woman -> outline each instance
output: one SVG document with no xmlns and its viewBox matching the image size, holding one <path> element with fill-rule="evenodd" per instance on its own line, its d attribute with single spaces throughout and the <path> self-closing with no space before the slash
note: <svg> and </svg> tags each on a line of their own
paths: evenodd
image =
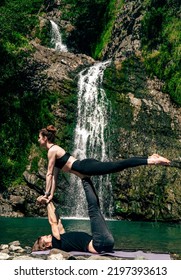
<svg viewBox="0 0 181 280">
<path fill-rule="evenodd" d="M 46 184 L 45 197 L 50 201 L 53 197 L 57 181 L 58 174 L 60 170 L 74 174 L 82 179 L 83 178 L 88 176 L 99 175 L 103 175 L 118 172 L 130 167 L 134 167 L 142 165 L 170 165 L 170 161 L 167 159 L 157 154 L 147 157 L 133 157 L 125 160 L 121 160 L 114 162 L 101 162 L 94 159 L 90 159 L 78 160 L 74 157 L 68 153 L 61 147 L 55 144 L 55 141 L 57 129 L 52 125 L 47 126 L 47 127 L 40 130 L 38 139 L 40 146 L 45 147 L 48 151 L 48 168 L 46 176 Z"/>
<path fill-rule="evenodd" d="M 42 236 L 37 239 L 33 246 L 32 251 L 36 251 L 50 249 L 55 248 L 60 249 L 67 252 L 74 251 L 79 251 L 95 253 L 107 252 L 111 252 L 113 248 L 114 244 L 114 239 L 111 233 L 108 228 L 105 220 L 100 210 L 99 204 L 99 200 L 95 191 L 94 187 L 90 178 L 83 178 L 82 181 L 88 206 L 88 212 L 90 220 L 92 234 L 91 235 L 85 232 L 77 231 L 66 232 L 62 224 L 60 219 L 57 221 L 55 208 L 52 202 L 50 202 L 43 196 L 39 197 L 38 200 L 40 203 L 47 203 L 48 219 L 51 226 L 52 234 Z"/>
</svg>

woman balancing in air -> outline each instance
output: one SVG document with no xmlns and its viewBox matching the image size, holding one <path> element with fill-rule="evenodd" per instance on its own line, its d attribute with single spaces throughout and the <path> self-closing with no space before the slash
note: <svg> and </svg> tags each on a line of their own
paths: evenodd
<svg viewBox="0 0 181 280">
<path fill-rule="evenodd" d="M 54 193 L 57 182 L 58 174 L 60 170 L 74 174 L 81 179 L 88 176 L 102 175 L 119 172 L 127 168 L 139 166 L 144 165 L 170 165 L 170 161 L 167 159 L 157 154 L 147 157 L 132 157 L 128 159 L 116 161 L 117 162 L 101 162 L 95 159 L 90 159 L 78 160 L 74 157 L 68 153 L 61 147 L 55 143 L 56 133 L 57 129 L 52 125 L 50 125 L 45 128 L 41 129 L 39 133 L 39 140 L 40 146 L 45 147 L 48 151 L 48 168 L 46 176 L 46 183 L 45 198 L 48 198 L 49 202 L 53 197 Z"/>
</svg>

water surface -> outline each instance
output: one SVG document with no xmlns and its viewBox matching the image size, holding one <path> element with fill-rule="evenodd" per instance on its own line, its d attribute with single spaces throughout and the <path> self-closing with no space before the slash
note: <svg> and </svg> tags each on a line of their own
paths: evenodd
<svg viewBox="0 0 181 280">
<path fill-rule="evenodd" d="M 110 229 L 115 239 L 115 249 L 126 250 L 138 250 L 167 253 L 181 253 L 181 224 L 152 222 L 142 222 L 122 221 L 108 220 L 107 222 Z M 19 240 L 22 246 L 32 246 L 37 237 L 41 235 L 49 234 L 51 233 L 49 224 L 46 218 L 10 218 L 0 217 L 0 244 L 5 244 L 15 240 Z M 87 232 L 91 234 L 89 220 L 83 219 L 64 218 L 62 220 L 66 231 L 83 231 Z"/>
</svg>

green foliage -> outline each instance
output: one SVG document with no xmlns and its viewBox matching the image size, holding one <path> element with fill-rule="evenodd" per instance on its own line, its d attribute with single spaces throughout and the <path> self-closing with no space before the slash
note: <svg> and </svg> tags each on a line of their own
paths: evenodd
<svg viewBox="0 0 181 280">
<path fill-rule="evenodd" d="M 80 53 L 84 53 L 93 56 L 94 50 L 100 35 L 103 31 L 105 23 L 104 15 L 106 14 L 107 7 L 109 4 L 110 0 L 70 0 L 62 0 L 62 6 L 69 7 L 63 11 L 62 15 L 62 19 L 67 20 L 72 19 L 72 23 L 75 27 L 75 30 L 73 30 L 67 40 L 67 45 L 71 48 L 75 50 L 79 50 Z"/>
<path fill-rule="evenodd" d="M 38 170 L 39 157 L 37 156 L 33 158 L 31 162 L 31 167 L 30 171 L 33 172 L 37 172 Z"/>
<path fill-rule="evenodd" d="M 114 63 L 104 71 L 104 86 L 106 93 L 107 97 L 111 102 L 111 117 L 109 121 L 110 133 L 109 141 L 110 149 L 113 154 L 111 156 L 116 157 L 120 150 L 120 144 L 118 140 L 120 133 L 120 129 L 127 131 L 131 130 L 133 115 L 132 108 L 126 94 L 130 91 L 129 74 L 132 75 L 131 64 L 131 59 L 130 62 L 126 61 L 120 69 L 116 69 Z M 114 177 L 113 175 L 112 181 Z"/>
<path fill-rule="evenodd" d="M 40 39 L 41 43 L 41 45 L 45 46 L 46 47 L 52 47 L 51 42 L 51 31 L 50 33 L 51 27 L 49 22 L 45 23 L 47 24 L 44 24 L 41 28 L 37 27 L 34 36 Z"/>
<path fill-rule="evenodd" d="M 1 184 L 0 190 L 7 187 L 14 181 L 21 177 L 23 173 L 28 162 L 29 150 L 33 142 L 36 143 L 38 138 L 37 131 L 49 123 L 53 123 L 54 119 L 51 107 L 54 103 L 57 97 L 57 94 L 51 94 L 47 92 L 42 95 L 44 96 L 37 96 L 30 92 L 23 92 L 19 100 L 17 96 L 11 99 L 11 105 L 9 104 L 4 110 L 5 115 L 3 115 L 5 122 L 1 124 L 1 129 L 0 134 L 1 140 L 3 144 L 0 148 L 0 155 L 3 155 L 0 168 Z"/>
<path fill-rule="evenodd" d="M 0 25 L 4 27 L 0 30 L 0 36 L 2 41 L 8 41 L 12 44 L 13 43 L 19 47 L 20 46 L 19 41 L 20 39 L 20 42 L 22 38 L 22 45 L 24 45 L 24 40 L 23 35 L 26 39 L 26 36 L 30 36 L 30 35 L 38 20 L 37 14 L 40 8 L 43 3 L 43 0 L 35 0 L 31 1 L 21 0 L 15 0 L 11 1 L 5 1 L 5 5 L 0 7 Z"/>
<path fill-rule="evenodd" d="M 180 4 L 178 0 L 174 0 L 160 1 L 150 0 L 147 7 L 147 11 L 144 17 L 142 27 L 143 32 L 142 39 L 143 51 L 144 49 L 145 64 L 147 68 L 151 75 L 156 75 L 157 77 L 165 82 L 164 90 L 169 93 L 172 99 L 181 106 L 181 74 L 180 70 L 181 62 L 181 31 L 180 10 L 181 12 Z"/>
<path fill-rule="evenodd" d="M 68 113 L 64 116 L 61 117 L 61 127 L 62 128 L 58 129 L 58 133 L 59 141 L 61 146 L 63 142 L 63 146 L 65 150 L 67 150 L 71 151 L 73 148 L 73 143 L 72 138 L 73 140 L 73 134 L 76 124 L 75 119 L 76 121 L 76 113 L 75 109 L 77 102 L 77 94 L 73 94 L 73 93 L 65 96 L 59 95 L 59 103 L 63 105 Z M 68 89 L 73 86 L 67 82 L 68 83 L 64 85 L 67 89 Z M 72 90 L 71 88 L 70 91 Z"/>
<path fill-rule="evenodd" d="M 30 90 L 26 90 L 27 86 L 27 81 L 23 71 L 26 67 L 26 58 L 29 54 L 31 50 L 29 42 L 36 33 L 36 27 L 39 23 L 37 15 L 43 4 L 44 0 L 34 0 L 30 1 L 24 0 L 14 0 L 1 2 L 0 9 L 0 24 L 2 28 L 0 30 L 0 90 L 1 94 L 0 105 L 1 116 L 0 123 L 0 137 L 3 144 L 0 148 L 1 163 L 0 166 L 0 174 L 1 180 L 0 191 L 9 186 L 14 182 L 22 179 L 22 174 L 27 164 L 29 154 L 29 150 L 33 141 L 37 141 L 37 130 L 43 127 L 47 122 L 52 123 L 54 120 L 51 107 L 56 100 L 56 93 L 43 92 L 39 95 Z"/>
<path fill-rule="evenodd" d="M 102 34 L 100 34 L 99 39 L 98 37 L 97 43 L 94 49 L 93 56 L 96 59 L 101 59 L 102 55 L 102 51 L 104 50 L 106 46 L 110 41 L 112 29 L 114 25 L 116 17 L 120 10 L 124 2 L 123 0 L 119 1 L 115 0 L 110 0 L 105 14 L 103 19 L 104 23 L 104 28 Z"/>
</svg>

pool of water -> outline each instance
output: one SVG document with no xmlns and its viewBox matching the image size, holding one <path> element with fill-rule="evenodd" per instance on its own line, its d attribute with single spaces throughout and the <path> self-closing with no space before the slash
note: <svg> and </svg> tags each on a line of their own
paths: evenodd
<svg viewBox="0 0 181 280">
<path fill-rule="evenodd" d="M 150 222 L 117 221 L 115 220 L 107 220 L 108 227 L 109 227 L 114 237 L 115 241 L 115 249 L 126 250 L 138 250 L 167 253 L 181 253 L 181 224 L 170 223 Z M 15 240 L 19 240 L 22 246 L 32 246 L 37 237 L 41 235 L 50 234 L 51 230 L 47 218 L 16 218 L 0 217 L 0 244 L 5 244 Z M 91 234 L 90 225 L 89 220 L 85 219 L 67 218 L 63 218 L 62 221 L 67 232 L 68 231 L 84 231 Z"/>
</svg>

